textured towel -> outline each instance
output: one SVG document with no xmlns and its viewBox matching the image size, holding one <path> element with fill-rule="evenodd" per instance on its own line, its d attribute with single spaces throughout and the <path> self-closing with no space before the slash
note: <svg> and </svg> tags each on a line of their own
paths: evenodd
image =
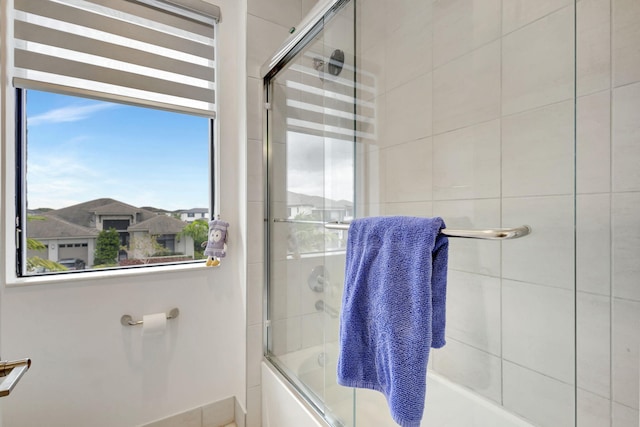
<svg viewBox="0 0 640 427">
<path fill-rule="evenodd" d="M 345 386 L 372 389 L 382 392 L 386 397 L 393 420 L 403 427 L 418 427 L 422 418 L 426 389 L 426 373 L 430 347 L 439 348 L 445 345 L 445 305 L 448 239 L 438 231 L 445 226 L 442 218 L 388 217 L 372 217 L 352 221 L 348 235 L 345 283 L 340 322 L 340 349 L 337 371 L 338 383 Z"/>
</svg>

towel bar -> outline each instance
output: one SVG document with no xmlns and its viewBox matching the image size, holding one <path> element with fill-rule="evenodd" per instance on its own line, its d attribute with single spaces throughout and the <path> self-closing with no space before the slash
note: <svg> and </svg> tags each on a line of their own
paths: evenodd
<svg viewBox="0 0 640 427">
<path fill-rule="evenodd" d="M 476 230 L 452 229 L 445 228 L 440 231 L 440 233 L 450 237 L 454 237 L 474 239 L 493 240 L 502 240 L 513 239 L 523 237 L 531 233 L 531 227 L 524 225 L 519 227 L 498 229 Z M 324 225 L 326 229 L 343 230 L 348 230 L 349 226 L 349 223 L 343 222 L 329 222 Z"/>
<path fill-rule="evenodd" d="M 532 231 L 531 227 L 527 225 L 512 228 L 477 230 L 451 229 L 446 228 L 441 230 L 441 233 L 449 237 L 489 240 L 505 240 L 523 237 L 531 233 Z M 336 221 L 328 222 L 308 220 L 300 220 L 276 218 L 273 222 L 299 223 L 312 224 L 322 224 L 325 228 L 333 230 L 348 230 L 349 226 L 349 222 L 342 222 Z"/>
</svg>

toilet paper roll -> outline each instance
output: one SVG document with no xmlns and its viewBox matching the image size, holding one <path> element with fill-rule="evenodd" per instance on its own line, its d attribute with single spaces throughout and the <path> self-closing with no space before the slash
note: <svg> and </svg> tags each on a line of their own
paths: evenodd
<svg viewBox="0 0 640 427">
<path fill-rule="evenodd" d="M 156 314 L 143 315 L 143 323 L 142 334 L 146 336 L 155 335 L 160 335 L 164 333 L 166 329 L 167 319 L 165 313 L 154 313 Z"/>
</svg>

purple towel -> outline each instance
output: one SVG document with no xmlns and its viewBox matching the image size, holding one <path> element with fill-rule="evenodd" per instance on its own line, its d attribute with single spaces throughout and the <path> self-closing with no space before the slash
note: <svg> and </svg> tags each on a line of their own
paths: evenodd
<svg viewBox="0 0 640 427">
<path fill-rule="evenodd" d="M 340 349 L 337 371 L 338 383 L 345 386 L 372 389 L 382 392 L 386 398 L 394 421 L 404 427 L 419 427 L 423 412 L 426 389 L 426 373 L 430 347 L 439 348 L 445 345 L 445 306 L 448 239 L 438 231 L 446 226 L 441 218 L 392 217 L 372 217 L 352 221 L 349 230 L 346 261 L 345 282 L 340 322 Z"/>
</svg>

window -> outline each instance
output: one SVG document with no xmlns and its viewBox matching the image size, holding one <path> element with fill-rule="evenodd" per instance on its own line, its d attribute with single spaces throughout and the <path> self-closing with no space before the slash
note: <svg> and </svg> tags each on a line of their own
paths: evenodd
<svg viewBox="0 0 640 427">
<path fill-rule="evenodd" d="M 199 234 L 186 227 L 189 223 L 180 219 L 180 213 L 187 208 L 213 212 L 213 142 L 215 134 L 215 27 L 220 9 L 208 3 L 188 0 L 61 0 L 54 2 L 14 1 L 14 65 L 12 75 L 18 101 L 17 116 L 17 274 L 23 276 L 192 261 L 202 256 Z"/>
</svg>

